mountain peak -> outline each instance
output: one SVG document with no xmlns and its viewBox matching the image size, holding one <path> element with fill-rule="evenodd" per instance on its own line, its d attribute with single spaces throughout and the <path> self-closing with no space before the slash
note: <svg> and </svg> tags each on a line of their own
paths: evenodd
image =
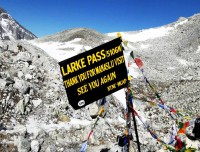
<svg viewBox="0 0 200 152">
<path fill-rule="evenodd" d="M 0 14 L 3 13 L 7 13 L 7 11 L 1 7 L 0 8 Z"/>
<path fill-rule="evenodd" d="M 76 39 L 80 39 L 79 44 L 84 45 L 88 45 L 92 47 L 94 47 L 98 45 L 102 44 L 106 41 L 104 40 L 111 40 L 111 38 L 110 37 L 100 33 L 92 29 L 86 28 L 72 28 L 74 29 L 65 30 L 61 32 L 51 35 L 41 38 L 36 41 L 41 42 L 47 42 L 51 41 L 62 42 L 68 42 Z"/>
<path fill-rule="evenodd" d="M 1 7 L 0 8 L 0 40 L 18 40 L 23 39 L 30 40 L 36 38 L 36 36 L 21 25 L 14 19 L 13 20 L 12 16 L 8 14 L 6 10 Z"/>
</svg>

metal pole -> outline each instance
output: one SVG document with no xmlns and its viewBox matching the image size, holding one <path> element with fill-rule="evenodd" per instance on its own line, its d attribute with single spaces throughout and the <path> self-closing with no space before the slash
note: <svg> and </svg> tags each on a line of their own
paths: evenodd
<svg viewBox="0 0 200 152">
<path fill-rule="evenodd" d="M 139 137 L 138 134 L 136 121 L 135 117 L 135 113 L 133 110 L 132 115 L 134 124 L 134 128 L 137 142 L 138 151 L 141 152 L 140 147 Z M 128 84 L 128 95 L 127 93 L 128 97 L 127 99 L 129 100 L 129 106 L 130 106 L 134 109 L 132 100 L 133 98 L 131 93 L 131 89 L 129 88 L 130 86 L 130 81 Z M 131 107 L 130 110 L 132 110 Z"/>
<path fill-rule="evenodd" d="M 133 117 L 134 126 L 136 137 L 138 149 L 139 152 L 141 152 L 140 147 L 139 136 L 138 135 L 137 126 L 135 118 L 135 114 L 131 117 Z M 133 106 L 133 105 L 132 104 L 132 106 Z"/>
</svg>

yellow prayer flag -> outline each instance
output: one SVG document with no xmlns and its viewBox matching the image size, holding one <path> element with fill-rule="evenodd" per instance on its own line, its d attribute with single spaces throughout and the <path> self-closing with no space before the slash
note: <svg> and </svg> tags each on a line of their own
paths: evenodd
<svg viewBox="0 0 200 152">
<path fill-rule="evenodd" d="M 124 44 L 127 48 L 128 41 L 123 41 Z"/>
<path fill-rule="evenodd" d="M 184 116 L 185 119 L 190 120 L 191 120 L 191 117 L 189 116 Z"/>
<path fill-rule="evenodd" d="M 122 39 L 122 36 L 120 32 L 119 33 L 118 31 L 117 36 Z"/>
<path fill-rule="evenodd" d="M 105 110 L 103 106 L 101 108 L 100 107 L 99 116 L 103 116 L 102 115 Z"/>
<path fill-rule="evenodd" d="M 133 78 L 129 75 L 128 78 L 129 81 Z"/>
</svg>

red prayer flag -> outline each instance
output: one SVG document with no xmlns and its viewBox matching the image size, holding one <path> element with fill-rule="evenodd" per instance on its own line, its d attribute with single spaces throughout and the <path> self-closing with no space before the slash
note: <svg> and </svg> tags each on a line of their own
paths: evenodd
<svg viewBox="0 0 200 152">
<path fill-rule="evenodd" d="M 181 150 L 183 147 L 184 146 L 182 141 L 181 140 L 181 139 L 176 136 L 175 138 L 176 142 L 175 147 L 176 151 Z"/>
<path fill-rule="evenodd" d="M 142 60 L 138 58 L 135 58 L 135 62 L 138 67 L 141 68 L 143 65 Z"/>
</svg>

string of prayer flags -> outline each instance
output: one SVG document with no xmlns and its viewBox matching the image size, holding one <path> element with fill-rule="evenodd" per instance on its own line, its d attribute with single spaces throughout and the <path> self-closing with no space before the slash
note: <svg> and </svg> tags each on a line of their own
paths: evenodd
<svg viewBox="0 0 200 152">
<path fill-rule="evenodd" d="M 161 103 L 163 105 L 165 104 L 163 100 L 162 100 L 160 95 L 159 94 L 147 78 L 144 73 L 144 69 L 142 68 L 143 64 L 142 60 L 138 58 L 135 58 L 133 51 L 132 52 L 131 50 L 130 55 L 133 59 L 138 67 L 142 73 L 145 81 L 151 89 L 155 94 L 155 95 Z M 173 108 L 171 107 L 167 107 L 162 109 L 168 110 L 167 111 L 173 119 L 177 119 L 178 116 L 182 116 L 183 118 L 183 115 L 179 112 L 181 111 L 177 111 Z M 184 118 L 189 120 L 190 119 L 192 118 L 188 117 L 184 117 Z M 152 102 L 149 103 L 152 104 Z"/>
<path fill-rule="evenodd" d="M 171 117 L 176 120 L 178 116 L 177 115 L 176 110 L 175 110 L 172 108 L 165 105 L 159 104 L 157 105 L 160 107 L 170 114 Z"/>
<path fill-rule="evenodd" d="M 85 152 L 87 148 L 87 141 L 88 140 L 84 141 L 80 150 L 80 152 Z"/>
<path fill-rule="evenodd" d="M 133 117 L 135 114 L 142 123 L 144 127 L 149 132 L 152 137 L 161 143 L 165 145 L 169 145 L 173 143 L 174 139 L 175 138 L 173 138 L 168 142 L 170 143 L 167 143 L 162 140 L 156 135 L 154 131 L 151 130 L 149 125 L 144 122 L 141 117 L 136 111 L 133 107 L 130 107 L 132 114 Z M 129 98 L 130 103 L 132 103 L 132 100 L 133 96 L 130 96 L 132 94 L 129 94 L 129 96 L 128 100 Z M 176 131 L 174 131 L 173 135 L 176 134 Z M 131 89 L 128 90 L 133 91 Z M 164 107 L 166 106 L 161 105 Z M 174 137 L 176 136 L 172 136 Z"/>
<path fill-rule="evenodd" d="M 161 96 L 159 94 L 150 82 L 147 78 L 144 73 L 144 69 L 142 68 L 143 64 L 142 60 L 138 58 L 135 58 L 133 54 L 133 51 L 131 51 L 130 55 L 133 59 L 138 67 L 142 73 L 145 81 L 149 86 L 151 89 L 155 94 L 155 95 L 163 105 L 165 104 L 161 98 Z"/>
<path fill-rule="evenodd" d="M 188 126 L 190 126 L 190 122 L 188 121 L 184 123 L 181 124 L 179 131 L 175 123 L 172 127 L 172 131 L 170 135 L 170 141 L 167 143 L 166 143 L 159 138 L 150 128 L 145 122 L 143 122 L 141 118 L 135 110 L 131 106 L 132 114 L 133 115 L 135 114 L 139 119 L 153 138 L 158 139 L 156 140 L 160 142 L 165 145 L 169 150 L 174 152 L 178 150 L 181 150 L 183 152 L 182 150 L 189 150 L 190 149 L 186 149 L 185 144 L 180 140 L 182 139 L 178 138 L 177 133 L 185 133 Z M 178 121 L 178 116 L 180 116 L 181 115 L 179 111 L 177 111 L 173 108 L 165 105 L 165 104 L 161 98 L 161 97 L 159 94 L 147 78 L 144 73 L 143 64 L 142 60 L 139 58 L 135 58 L 133 51 L 132 52 L 131 50 L 130 55 L 133 59 L 138 67 L 142 73 L 145 81 L 151 89 L 155 94 L 155 95 L 159 100 L 161 103 L 162 104 L 157 104 L 153 102 L 149 102 L 150 104 L 154 106 L 156 105 L 167 111 L 174 120 Z M 167 146 L 171 144 L 175 142 L 173 141 L 176 141 L 176 144 L 175 149 L 169 146 Z M 183 117 L 186 119 L 190 119 L 190 117 Z M 128 64 L 128 67 L 130 67 L 130 64 Z"/>
<path fill-rule="evenodd" d="M 105 112 L 104 106 L 106 102 L 106 98 L 103 98 L 101 102 L 101 106 L 99 111 L 98 116 L 94 124 L 93 125 L 93 126 L 87 138 L 82 144 L 82 146 L 80 152 L 85 152 L 87 148 L 87 143 L 90 138 L 92 134 L 94 129 L 95 129 L 96 126 L 98 121 L 99 121 L 100 117 L 102 117 L 104 112 Z"/>
</svg>

